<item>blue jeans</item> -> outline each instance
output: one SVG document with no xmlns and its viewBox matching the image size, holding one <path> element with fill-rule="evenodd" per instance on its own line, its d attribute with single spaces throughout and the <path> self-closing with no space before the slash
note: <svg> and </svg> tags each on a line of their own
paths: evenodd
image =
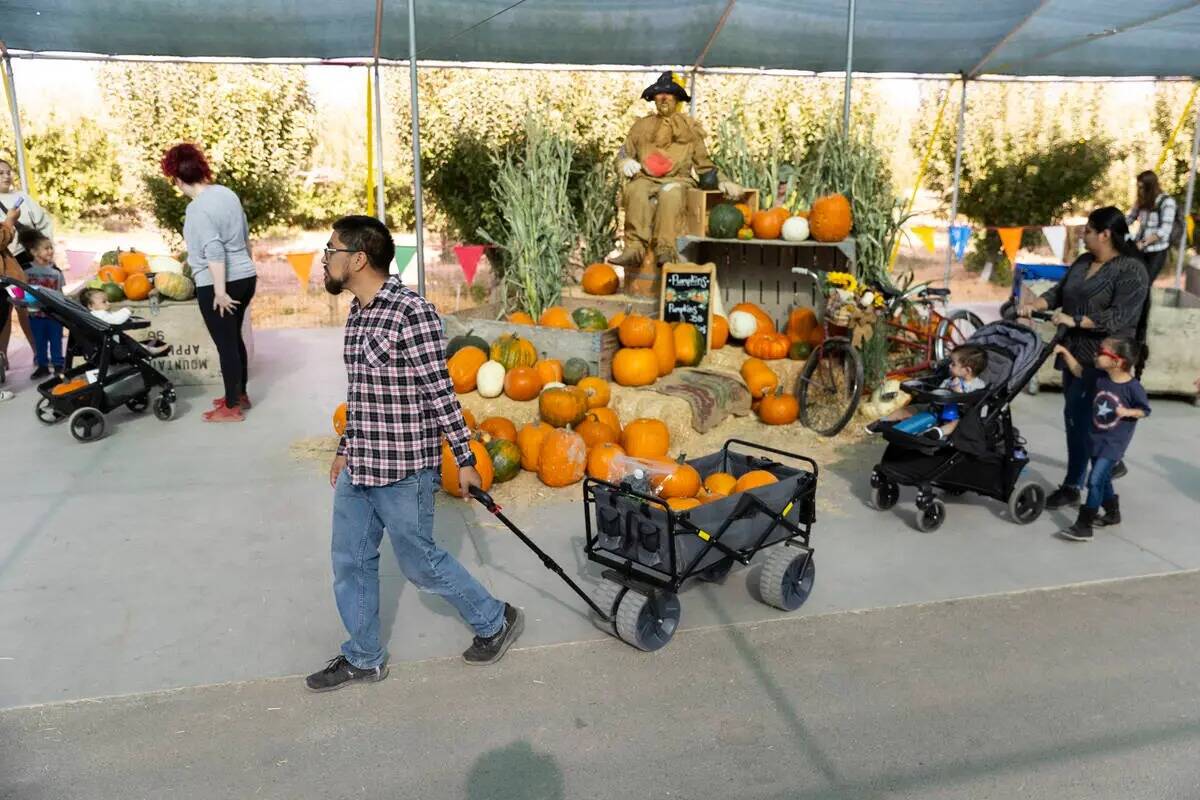
<svg viewBox="0 0 1200 800">
<path fill-rule="evenodd" d="M 1067 370 L 1063 370 L 1064 404 L 1064 419 L 1067 443 L 1068 457 L 1067 474 L 1063 485 L 1079 489 L 1083 487 L 1091 454 L 1092 405 L 1096 375 L 1096 370 L 1085 369 L 1082 377 L 1077 378 Z"/>
<path fill-rule="evenodd" d="M 342 621 L 350 637 L 341 647 L 342 654 L 356 667 L 365 669 L 383 664 L 388 656 L 380 641 L 379 602 L 379 548 L 385 527 L 404 576 L 421 590 L 441 595 L 450 602 L 478 636 L 489 637 L 499 632 L 503 624 L 505 606 L 473 578 L 458 561 L 433 542 L 435 470 L 417 472 L 400 481 L 380 487 L 355 486 L 344 469 L 337 481 L 333 510 L 332 555 L 335 599 Z"/>
<path fill-rule="evenodd" d="M 63 332 L 63 325 L 51 318 L 30 315 L 30 325 L 35 341 L 33 341 L 35 360 L 38 367 L 48 367 L 52 365 L 56 368 L 62 369 L 64 362 L 62 346 Z"/>
<path fill-rule="evenodd" d="M 1101 457 L 1093 460 L 1091 470 L 1087 482 L 1088 492 L 1086 502 L 1086 507 L 1094 511 L 1099 509 L 1102 505 L 1115 497 L 1111 476 L 1116 459 Z"/>
</svg>

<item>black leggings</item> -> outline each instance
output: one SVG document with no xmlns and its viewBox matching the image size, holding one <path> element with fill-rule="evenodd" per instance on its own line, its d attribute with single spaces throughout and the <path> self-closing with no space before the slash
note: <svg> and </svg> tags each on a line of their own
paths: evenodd
<svg viewBox="0 0 1200 800">
<path fill-rule="evenodd" d="M 1147 339 L 1148 331 L 1148 321 L 1150 313 L 1153 284 L 1169 258 L 1170 247 L 1161 251 L 1141 254 L 1147 273 L 1148 283 L 1146 296 L 1136 330 L 1135 338 L 1141 346 L 1134 372 L 1136 377 L 1140 379 L 1149 355 Z"/>
<path fill-rule="evenodd" d="M 225 390 L 226 404 L 233 408 L 245 393 L 248 379 L 248 357 L 242 334 L 244 320 L 256 289 L 256 276 L 226 283 L 226 292 L 232 299 L 239 302 L 233 313 L 222 314 L 213 307 L 215 294 L 213 286 L 196 286 L 196 294 L 201 314 L 218 353 Z"/>
</svg>

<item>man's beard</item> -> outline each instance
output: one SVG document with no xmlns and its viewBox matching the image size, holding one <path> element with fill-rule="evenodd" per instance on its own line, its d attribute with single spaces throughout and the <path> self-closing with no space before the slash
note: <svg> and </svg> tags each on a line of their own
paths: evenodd
<svg viewBox="0 0 1200 800">
<path fill-rule="evenodd" d="M 325 290 L 330 294 L 335 296 L 341 294 L 344 289 L 344 281 L 335 278 L 325 270 L 323 281 Z"/>
</svg>

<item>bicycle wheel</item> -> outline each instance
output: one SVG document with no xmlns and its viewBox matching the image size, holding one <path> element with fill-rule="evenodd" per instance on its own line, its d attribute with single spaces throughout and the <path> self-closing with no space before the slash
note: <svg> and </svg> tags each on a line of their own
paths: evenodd
<svg viewBox="0 0 1200 800">
<path fill-rule="evenodd" d="M 945 359 L 953 349 L 966 342 L 978 329 L 982 328 L 984 323 L 976 314 L 967 310 L 959 309 L 942 318 L 935 332 L 932 351 L 934 361 L 939 362 Z"/>
<path fill-rule="evenodd" d="M 861 357 L 845 338 L 826 339 L 810 356 L 796 384 L 795 393 L 799 401 L 799 419 L 805 426 L 824 436 L 835 436 L 851 419 L 859 403 L 864 384 L 864 370 Z"/>
</svg>

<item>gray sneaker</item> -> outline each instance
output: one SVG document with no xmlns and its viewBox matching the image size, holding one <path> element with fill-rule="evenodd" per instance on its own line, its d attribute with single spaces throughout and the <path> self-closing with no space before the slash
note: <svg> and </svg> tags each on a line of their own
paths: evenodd
<svg viewBox="0 0 1200 800">
<path fill-rule="evenodd" d="M 516 640 L 523 630 L 524 622 L 523 610 L 505 603 L 504 625 L 498 633 L 489 638 L 475 637 L 471 646 L 463 654 L 464 661 L 470 665 L 481 666 L 492 664 L 501 659 L 507 650 Z"/>
</svg>

